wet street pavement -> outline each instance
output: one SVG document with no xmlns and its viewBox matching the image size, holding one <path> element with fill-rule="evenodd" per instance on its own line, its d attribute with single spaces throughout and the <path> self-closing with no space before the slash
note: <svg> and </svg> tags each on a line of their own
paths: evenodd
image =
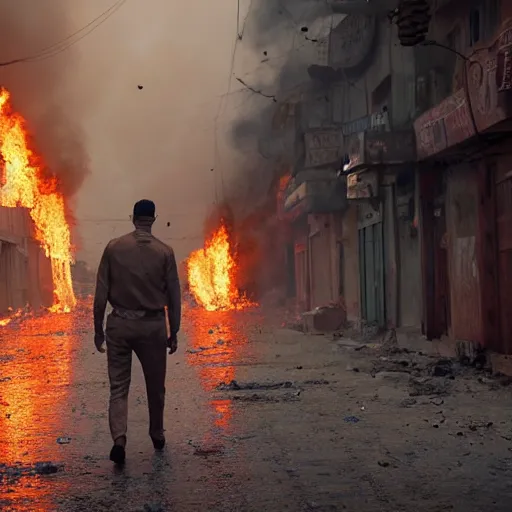
<svg viewBox="0 0 512 512">
<path fill-rule="evenodd" d="M 186 310 L 178 354 L 169 357 L 167 384 L 166 425 L 168 445 L 163 454 L 155 454 L 147 433 L 148 423 L 144 383 L 139 363 L 135 361 L 131 390 L 126 468 L 118 470 L 107 460 L 111 444 L 108 432 L 107 412 L 108 390 L 105 355 L 94 352 L 90 311 L 82 310 L 71 315 L 46 315 L 0 330 L 0 510 L 7 511 L 239 511 L 349 511 L 368 512 L 509 511 L 512 498 L 512 401 L 509 387 L 464 371 L 435 378 L 436 389 L 423 390 L 422 367 L 429 368 L 430 360 L 419 355 L 402 354 L 400 360 L 378 357 L 374 348 L 270 327 L 258 310 L 233 313 L 209 313 L 199 310 Z"/>
</svg>

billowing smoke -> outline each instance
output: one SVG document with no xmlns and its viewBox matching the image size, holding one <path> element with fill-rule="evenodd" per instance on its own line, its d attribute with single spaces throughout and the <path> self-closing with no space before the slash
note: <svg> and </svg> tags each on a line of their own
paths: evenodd
<svg viewBox="0 0 512 512">
<path fill-rule="evenodd" d="M 258 160 L 257 164 L 246 162 L 247 167 L 253 165 L 259 169 L 254 173 L 246 172 L 238 176 L 238 181 L 243 182 L 246 189 L 253 190 L 258 187 L 261 194 L 268 192 L 268 183 L 272 180 L 267 179 L 267 191 L 261 186 L 266 177 L 275 180 L 276 161 L 283 158 L 283 146 L 275 143 L 277 135 L 272 130 L 272 121 L 279 105 L 295 93 L 309 89 L 313 86 L 307 72 L 307 67 L 315 62 L 320 38 L 325 36 L 329 29 L 330 13 L 327 3 L 314 0 L 279 1 L 271 0 L 259 0 L 255 2 L 247 18 L 243 44 L 249 45 L 260 60 L 257 73 L 251 73 L 247 79 L 243 76 L 244 81 L 256 92 L 252 92 L 253 96 L 260 96 L 257 106 L 244 111 L 236 117 L 231 130 L 232 145 L 241 153 L 248 154 L 251 150 Z M 257 194 L 251 194 L 252 200 L 257 201 Z M 241 184 L 235 184 L 234 190 L 239 190 Z M 246 180 L 253 181 L 252 187 Z"/>
<path fill-rule="evenodd" d="M 45 49 L 67 38 L 77 27 L 72 24 L 65 14 L 69 11 L 67 0 L 56 0 L 41 2 L 30 0 L 0 0 L 0 64 L 36 56 L 41 57 L 34 60 L 0 66 L 0 84 L 4 86 L 11 92 L 13 105 L 27 120 L 37 150 L 41 155 L 50 172 L 58 177 L 64 193 L 71 195 L 77 191 L 88 171 L 89 165 L 77 112 L 68 112 L 63 91 L 68 75 L 72 70 L 70 65 L 78 60 L 75 46 L 50 57 L 50 53 L 40 53 Z"/>
</svg>

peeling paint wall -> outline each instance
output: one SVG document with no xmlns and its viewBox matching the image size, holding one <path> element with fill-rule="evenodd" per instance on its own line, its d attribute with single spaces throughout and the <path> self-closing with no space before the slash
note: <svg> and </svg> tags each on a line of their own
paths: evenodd
<svg viewBox="0 0 512 512">
<path fill-rule="evenodd" d="M 482 329 L 481 321 L 480 286 L 480 280 L 477 257 L 478 243 L 478 203 L 477 172 L 475 168 L 469 165 L 465 165 L 450 169 L 448 173 L 446 210 L 447 210 L 448 253 L 450 278 L 451 308 L 451 337 L 457 340 L 471 341 L 481 343 Z"/>
<path fill-rule="evenodd" d="M 5 314 L 9 308 L 17 309 L 23 307 L 28 303 L 35 308 L 50 305 L 53 298 L 51 268 L 49 261 L 42 252 L 38 242 L 32 238 L 32 224 L 27 210 L 20 208 L 6 208 L 0 207 L 0 315 Z"/>
<path fill-rule="evenodd" d="M 342 293 L 346 311 L 347 321 L 355 325 L 359 324 L 361 315 L 360 302 L 360 286 L 359 263 L 358 213 L 357 208 L 357 204 L 351 203 L 349 208 L 345 213 L 342 220 L 341 244 L 343 252 L 343 268 Z"/>
<path fill-rule="evenodd" d="M 335 263 L 336 245 L 336 232 L 332 214 L 311 214 L 308 219 L 310 228 L 309 238 L 310 256 L 310 285 L 311 309 L 327 305 L 338 300 L 339 294 L 337 289 L 338 277 L 338 267 Z"/>
</svg>

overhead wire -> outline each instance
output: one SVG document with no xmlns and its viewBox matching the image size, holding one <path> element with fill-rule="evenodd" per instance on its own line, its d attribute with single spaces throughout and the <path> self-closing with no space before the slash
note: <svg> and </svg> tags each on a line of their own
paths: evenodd
<svg viewBox="0 0 512 512">
<path fill-rule="evenodd" d="M 41 49 L 35 54 L 6 61 L 0 62 L 0 67 L 44 60 L 55 56 L 65 51 L 82 40 L 94 31 L 104 23 L 120 9 L 128 0 L 117 0 L 113 5 L 82 27 L 73 33 L 59 41 Z"/>
<path fill-rule="evenodd" d="M 240 0 L 237 0 L 236 35 L 233 45 L 231 56 L 227 88 L 227 92 L 220 99 L 214 121 L 213 137 L 214 139 L 214 160 L 213 171 L 215 200 L 218 204 L 217 173 L 218 164 L 220 164 L 219 175 L 220 175 L 221 183 L 222 199 L 225 200 L 225 194 L 224 171 L 220 156 L 219 139 L 218 134 L 219 120 L 223 113 L 226 103 L 226 99 L 231 93 L 232 80 L 235 63 L 238 44 L 243 38 L 243 34 L 245 30 L 247 19 L 251 11 L 253 3 L 252 0 L 249 6 L 248 12 L 245 18 L 242 30 L 240 32 Z"/>
</svg>

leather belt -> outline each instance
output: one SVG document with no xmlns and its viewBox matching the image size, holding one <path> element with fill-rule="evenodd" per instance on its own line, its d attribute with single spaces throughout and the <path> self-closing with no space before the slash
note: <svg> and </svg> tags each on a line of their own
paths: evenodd
<svg viewBox="0 0 512 512">
<path fill-rule="evenodd" d="M 122 308 L 114 307 L 112 314 L 117 317 L 125 319 L 142 319 L 159 318 L 165 316 L 165 309 L 155 310 L 130 310 Z"/>
</svg>

